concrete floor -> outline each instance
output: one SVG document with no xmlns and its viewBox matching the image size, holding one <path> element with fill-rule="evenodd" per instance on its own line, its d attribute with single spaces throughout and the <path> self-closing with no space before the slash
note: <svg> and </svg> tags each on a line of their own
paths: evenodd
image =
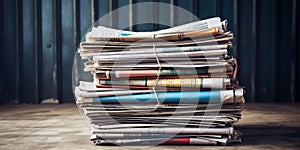
<svg viewBox="0 0 300 150">
<path fill-rule="evenodd" d="M 82 118 L 75 104 L 48 105 L 8 105 L 0 106 L 0 149 L 85 149 L 139 149 L 144 147 L 131 147 L 109 146 L 96 146 L 89 141 L 90 135 L 89 129 Z M 161 146 L 147 147 L 147 149 L 175 149 L 192 150 L 201 149 L 250 149 L 300 149 L 300 104 L 247 104 L 242 119 L 235 127 L 243 132 L 243 142 L 240 144 L 225 146 Z"/>
</svg>

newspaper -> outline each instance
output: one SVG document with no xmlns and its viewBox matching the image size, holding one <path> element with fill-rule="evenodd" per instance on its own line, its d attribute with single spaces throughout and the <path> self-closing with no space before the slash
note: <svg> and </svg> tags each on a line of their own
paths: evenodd
<svg viewBox="0 0 300 150">
<path fill-rule="evenodd" d="M 91 73 L 93 81 L 80 80 L 74 89 L 77 105 L 90 123 L 92 135 L 90 140 L 97 144 L 137 145 L 142 144 L 172 144 L 183 145 L 188 144 L 203 145 L 225 145 L 241 141 L 241 133 L 234 129 L 234 123 L 239 122 L 245 104 L 244 95 L 245 90 L 239 86 L 236 77 L 238 68 L 236 59 L 229 55 L 229 51 L 233 46 L 234 34 L 227 30 L 227 20 L 223 21 L 218 17 L 208 19 L 194 22 L 179 26 L 152 32 L 138 32 L 119 30 L 101 26 L 94 27 L 86 34 L 85 41 L 81 42 L 78 51 L 83 71 Z"/>
</svg>

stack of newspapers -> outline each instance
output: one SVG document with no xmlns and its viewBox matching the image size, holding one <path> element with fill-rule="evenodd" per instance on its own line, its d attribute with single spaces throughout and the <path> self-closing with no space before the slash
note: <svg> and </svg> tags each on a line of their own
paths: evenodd
<svg viewBox="0 0 300 150">
<path fill-rule="evenodd" d="M 136 145 L 165 144 L 225 145 L 232 143 L 241 142 L 241 133 L 233 128 L 233 124 L 239 120 L 244 106 L 243 88 L 239 87 L 236 80 L 237 68 L 237 62 L 233 57 L 228 55 L 228 50 L 232 49 L 233 34 L 227 30 L 227 22 L 217 17 L 152 32 L 136 32 L 120 30 L 100 26 L 94 27 L 86 34 L 85 41 L 81 42 L 78 51 L 80 58 L 84 63 L 83 71 L 92 73 L 93 81 L 79 81 L 75 88 L 76 103 L 89 121 L 92 133 L 91 140 L 96 144 Z"/>
</svg>

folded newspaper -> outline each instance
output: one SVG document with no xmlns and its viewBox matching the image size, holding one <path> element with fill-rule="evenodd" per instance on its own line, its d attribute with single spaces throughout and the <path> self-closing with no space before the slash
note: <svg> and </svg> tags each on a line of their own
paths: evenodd
<svg viewBox="0 0 300 150">
<path fill-rule="evenodd" d="M 216 17 L 179 26 L 152 32 L 136 32 L 113 29 L 101 26 L 95 27 L 86 34 L 85 41 L 81 42 L 78 51 L 81 59 L 84 63 L 83 71 L 92 73 L 93 81 L 80 81 L 74 89 L 76 98 L 76 102 L 91 126 L 92 135 L 90 140 L 97 144 L 135 145 L 164 144 L 189 145 L 226 145 L 232 143 L 241 142 L 241 133 L 233 128 L 233 124 L 239 120 L 244 107 L 244 89 L 238 86 L 236 77 L 237 71 L 237 62 L 233 57 L 228 55 L 228 50 L 232 49 L 233 34 L 227 30 L 227 22 Z"/>
</svg>

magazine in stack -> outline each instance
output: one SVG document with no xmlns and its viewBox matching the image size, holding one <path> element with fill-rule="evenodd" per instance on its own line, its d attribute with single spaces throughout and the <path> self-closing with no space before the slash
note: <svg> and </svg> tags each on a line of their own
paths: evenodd
<svg viewBox="0 0 300 150">
<path fill-rule="evenodd" d="M 241 133 L 233 128 L 233 124 L 239 120 L 244 106 L 243 88 L 239 87 L 236 77 L 237 71 L 237 60 L 228 54 L 228 50 L 232 49 L 233 34 L 227 30 L 227 20 L 223 21 L 218 17 L 197 21 L 179 26 L 152 32 L 136 32 L 114 29 L 101 26 L 94 27 L 86 34 L 85 41 L 80 43 L 78 50 L 80 57 L 84 62 L 84 71 L 92 73 L 93 81 L 80 81 L 75 88 L 76 103 L 89 121 L 92 133 L 91 140 L 96 144 L 136 145 L 143 144 L 212 145 L 224 145 L 241 142 Z"/>
</svg>

